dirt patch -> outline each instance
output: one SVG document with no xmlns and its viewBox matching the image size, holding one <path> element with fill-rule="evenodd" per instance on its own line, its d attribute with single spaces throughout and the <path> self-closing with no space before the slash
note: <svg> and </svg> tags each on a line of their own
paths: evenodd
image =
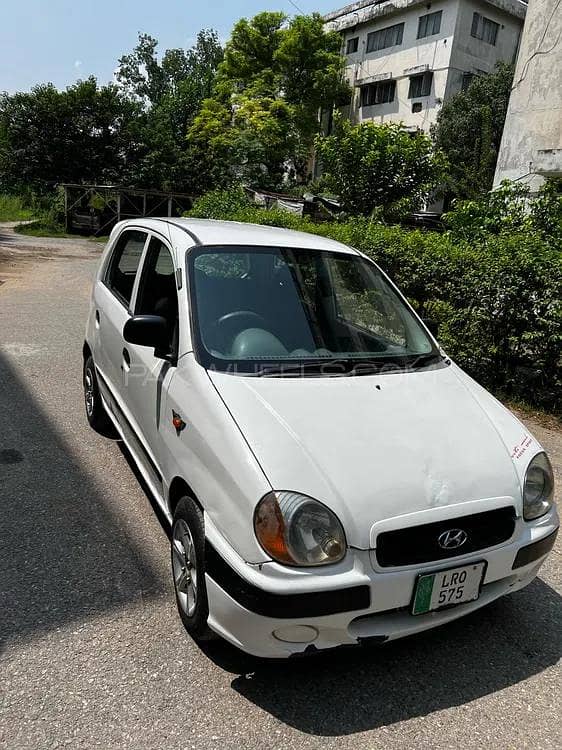
<svg viewBox="0 0 562 750">
<path fill-rule="evenodd" d="M 14 232 L 14 223 L 0 223 L 0 284 L 19 280 L 26 275 L 29 270 L 34 264 L 52 261 L 69 260 L 89 260 L 100 257 L 104 245 L 91 242 L 82 238 L 71 239 L 63 238 L 59 239 L 30 237 L 19 235 Z"/>
</svg>

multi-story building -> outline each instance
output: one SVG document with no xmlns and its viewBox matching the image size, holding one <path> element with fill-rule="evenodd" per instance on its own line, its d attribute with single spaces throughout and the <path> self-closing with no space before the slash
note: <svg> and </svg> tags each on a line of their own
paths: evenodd
<svg viewBox="0 0 562 750">
<path fill-rule="evenodd" d="M 505 178 L 529 184 L 532 194 L 550 177 L 562 178 L 562 6 L 559 0 L 532 0 L 525 23 L 496 171 L 495 180 L 496 187 Z"/>
<path fill-rule="evenodd" d="M 339 31 L 343 38 L 343 49 L 347 59 L 346 74 L 353 91 L 349 115 L 353 122 L 372 121 L 400 121 L 410 128 L 427 130 L 435 120 L 441 103 L 468 85 L 473 76 L 492 72 L 498 61 L 515 61 L 527 6 L 523 0 L 413 0 L 361 0 L 324 16 L 328 28 Z"/>
</svg>

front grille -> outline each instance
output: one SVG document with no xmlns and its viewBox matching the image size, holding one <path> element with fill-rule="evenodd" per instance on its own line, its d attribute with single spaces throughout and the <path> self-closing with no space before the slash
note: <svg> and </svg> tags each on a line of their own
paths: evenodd
<svg viewBox="0 0 562 750">
<path fill-rule="evenodd" d="M 516 517 L 514 508 L 510 506 L 471 515 L 381 533 L 376 540 L 376 556 L 378 564 L 382 567 L 392 567 L 418 564 L 447 559 L 489 548 L 505 542 L 511 538 L 514 532 Z M 460 529 L 466 533 L 467 539 L 463 546 L 453 549 L 443 549 L 438 542 L 439 536 L 451 529 Z"/>
</svg>

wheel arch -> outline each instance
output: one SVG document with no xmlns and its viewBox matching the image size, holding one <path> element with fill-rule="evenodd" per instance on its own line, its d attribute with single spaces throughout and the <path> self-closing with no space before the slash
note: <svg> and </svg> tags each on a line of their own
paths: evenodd
<svg viewBox="0 0 562 750">
<path fill-rule="evenodd" d="M 91 355 L 92 357 L 92 351 L 87 341 L 84 341 L 82 351 L 84 363 Z"/>
<path fill-rule="evenodd" d="M 179 501 L 183 496 L 188 495 L 198 505 L 203 513 L 204 509 L 196 494 L 186 480 L 183 477 L 177 476 L 172 479 L 168 493 L 168 508 L 172 516 Z"/>
</svg>

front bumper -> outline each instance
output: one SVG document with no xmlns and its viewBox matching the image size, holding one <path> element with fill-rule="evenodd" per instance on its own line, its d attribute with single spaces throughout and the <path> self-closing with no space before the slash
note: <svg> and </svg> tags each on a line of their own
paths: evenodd
<svg viewBox="0 0 562 750">
<path fill-rule="evenodd" d="M 373 570 L 368 551 L 350 550 L 354 563 L 340 574 L 332 570 L 322 574 L 288 570 L 274 563 L 267 563 L 258 568 L 248 565 L 252 576 L 242 577 L 211 544 L 208 549 L 208 570 L 206 576 L 210 615 L 209 624 L 214 631 L 245 652 L 265 658 L 284 658 L 312 651 L 369 642 L 383 642 L 408 636 L 454 620 L 527 585 L 533 580 L 554 543 L 559 523 L 555 509 L 535 524 L 520 524 L 516 540 L 497 548 L 436 563 L 382 572 Z M 459 606 L 415 617 L 410 614 L 409 606 L 417 577 L 420 572 L 442 570 L 480 560 L 487 560 L 487 570 L 479 599 Z"/>
</svg>

